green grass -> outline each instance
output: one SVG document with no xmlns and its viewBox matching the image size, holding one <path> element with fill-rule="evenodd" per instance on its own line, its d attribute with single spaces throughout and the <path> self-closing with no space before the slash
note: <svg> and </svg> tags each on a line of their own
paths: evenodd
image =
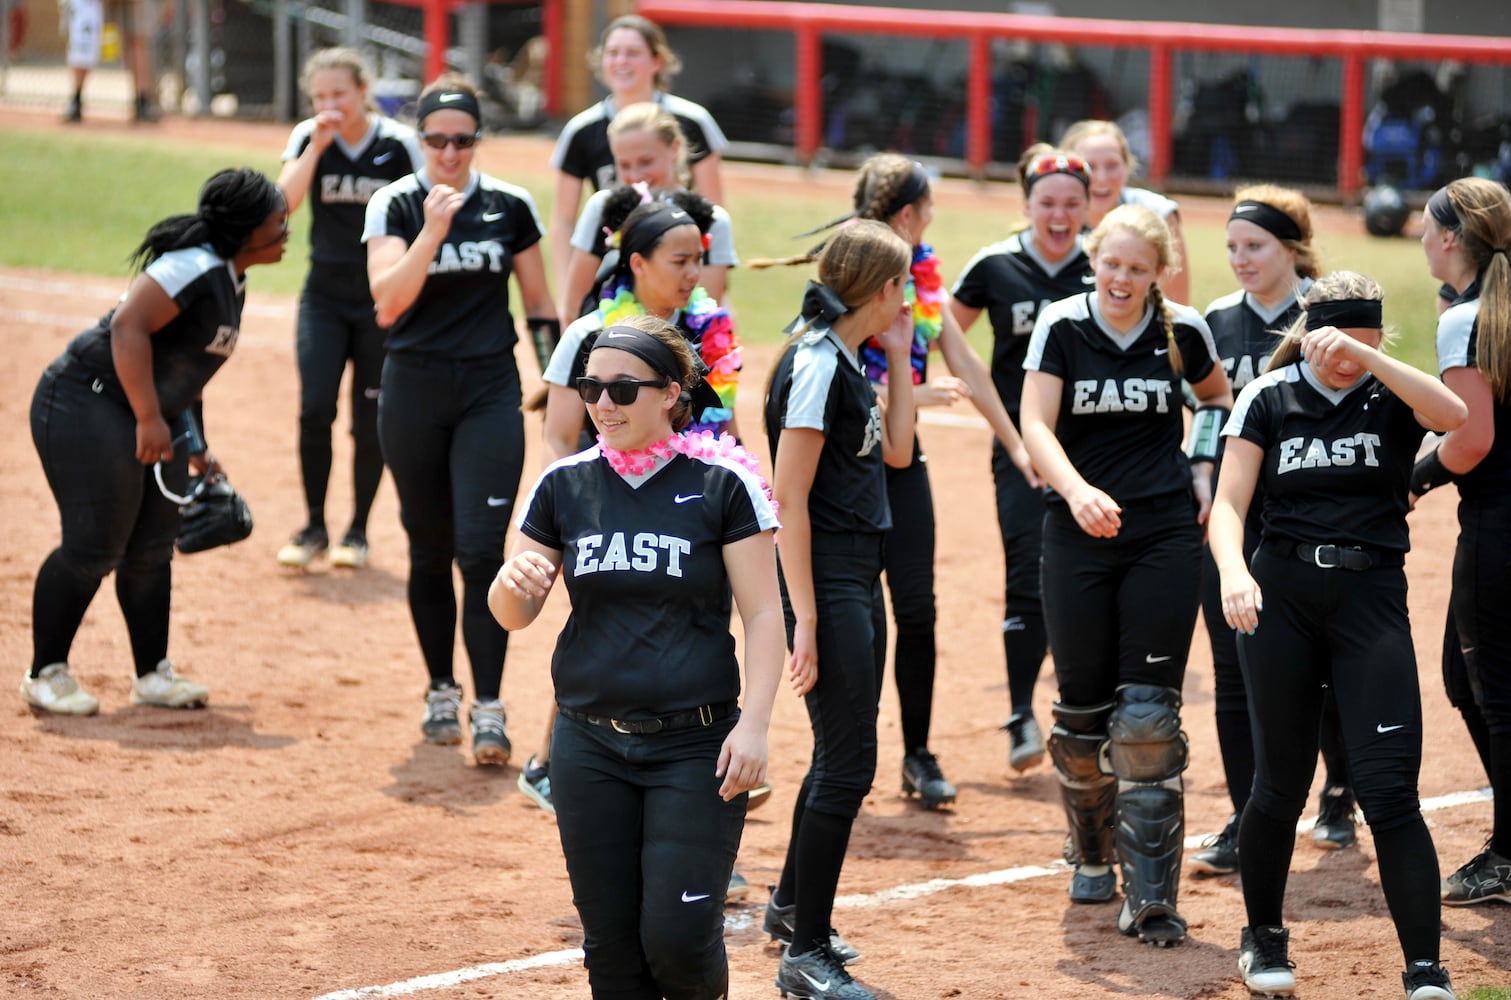
<svg viewBox="0 0 1511 1000">
<path fill-rule="evenodd" d="M 17 129 L 8 132 L 0 146 L 0 217 L 5 220 L 6 239 L 0 243 L 0 264 L 125 276 L 127 255 L 152 223 L 169 214 L 192 210 L 201 181 L 221 166 L 247 165 L 276 174 L 280 147 L 237 148 L 181 142 L 144 134 L 64 133 Z M 1387 319 L 1402 335 L 1395 353 L 1418 366 L 1433 371 L 1436 283 L 1429 277 L 1420 247 L 1411 239 L 1380 240 L 1365 235 L 1361 224 L 1351 224 L 1345 232 L 1321 234 L 1317 240 L 1325 268 L 1351 268 L 1378 279 L 1387 291 Z M 745 191 L 731 196 L 726 206 L 735 222 L 738 247 L 743 258 L 791 255 L 814 242 L 790 237 L 847 208 L 830 187 L 807 193 L 785 184 L 780 197 Z M 741 271 L 732 276 L 731 287 L 742 337 L 754 343 L 776 343 L 795 310 L 811 267 L 784 267 L 759 272 Z M 995 197 L 974 208 L 941 203 L 927 238 L 938 248 L 947 282 L 952 281 L 977 249 L 1002 238 L 1020 222 L 1001 206 L 1017 201 Z M 1189 213 L 1186 229 L 1194 302 L 1199 308 L 1236 287 L 1226 262 L 1222 225 L 1202 222 Z M 252 292 L 296 293 L 306 268 L 307 210 L 301 210 L 294 221 L 295 237 L 283 264 L 253 271 Z M 548 216 L 554 180 L 546 164 L 509 161 L 484 147 L 482 168 L 530 190 L 544 218 Z M 971 339 L 984 354 L 991 338 L 985 323 L 979 321 Z"/>
<path fill-rule="evenodd" d="M 1511 1000 L 1511 987 L 1492 987 L 1487 986 L 1472 988 L 1461 1000 Z"/>
</svg>

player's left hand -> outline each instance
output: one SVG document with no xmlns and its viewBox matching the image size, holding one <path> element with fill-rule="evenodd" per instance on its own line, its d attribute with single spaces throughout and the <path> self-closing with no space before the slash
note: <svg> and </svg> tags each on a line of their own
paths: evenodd
<svg viewBox="0 0 1511 1000">
<path fill-rule="evenodd" d="M 1220 584 L 1221 604 L 1225 620 L 1229 627 L 1253 636 L 1258 624 L 1258 615 L 1262 608 L 1262 592 L 1258 584 L 1246 570 L 1235 570 L 1230 573 L 1222 573 Z"/>
<path fill-rule="evenodd" d="M 889 368 L 893 368 L 890 359 L 897 354 L 907 355 L 911 350 L 914 333 L 914 324 L 912 307 L 904 302 L 886 331 L 877 335 L 876 339 L 889 358 Z M 896 370 L 904 370 L 911 366 L 897 366 Z"/>
<path fill-rule="evenodd" d="M 921 406 L 948 406 L 962 399 L 969 399 L 972 394 L 967 383 L 953 376 L 941 376 L 915 388 L 915 404 Z"/>
<path fill-rule="evenodd" d="M 1191 462 L 1193 492 L 1197 505 L 1197 524 L 1206 525 L 1212 506 L 1212 480 L 1213 462 Z"/>
<path fill-rule="evenodd" d="M 726 738 L 721 748 L 715 774 L 723 779 L 719 792 L 722 799 L 727 801 L 764 783 L 766 779 L 768 760 L 767 737 L 754 722 L 748 725 L 743 715 Z"/>
</svg>

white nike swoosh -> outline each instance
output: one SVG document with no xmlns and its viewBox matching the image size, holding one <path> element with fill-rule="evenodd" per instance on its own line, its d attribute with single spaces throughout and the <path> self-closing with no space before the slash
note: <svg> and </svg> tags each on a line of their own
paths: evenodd
<svg viewBox="0 0 1511 1000">
<path fill-rule="evenodd" d="M 1250 205 L 1240 205 L 1233 210 L 1234 214 L 1238 214 L 1251 211 L 1254 211 L 1256 206 Z"/>
<path fill-rule="evenodd" d="M 1377 733 L 1384 734 L 1405 728 L 1405 724 L 1401 724 L 1390 726 L 1385 726 L 1382 724 L 1377 724 Z"/>
<path fill-rule="evenodd" d="M 1167 354 L 1169 349 L 1168 348 L 1159 348 L 1154 350 L 1154 354 L 1157 356 L 1162 356 Z"/>
<path fill-rule="evenodd" d="M 503 218 L 506 213 L 500 212 L 496 212 L 494 213 L 484 213 L 482 216 L 482 221 L 487 222 L 492 222 Z"/>
<path fill-rule="evenodd" d="M 487 505 L 490 507 L 499 507 L 507 505 L 510 501 L 508 497 L 497 497 L 489 496 L 486 501 Z"/>
<path fill-rule="evenodd" d="M 826 979 L 821 982 L 805 972 L 799 970 L 801 974 L 813 987 L 821 992 L 827 992 L 830 986 L 830 980 Z"/>
<path fill-rule="evenodd" d="M 604 335 L 610 339 L 628 337 L 632 336 L 632 334 L 616 332 L 611 332 Z"/>
<path fill-rule="evenodd" d="M 682 504 L 702 497 L 702 494 L 697 494 L 685 495 L 677 494 L 674 498 L 674 503 L 678 504 Z"/>
<path fill-rule="evenodd" d="M 1172 655 L 1167 655 L 1156 657 L 1151 654 L 1146 654 L 1145 661 L 1149 664 L 1161 663 L 1172 659 Z"/>
<path fill-rule="evenodd" d="M 687 891 L 683 890 L 681 897 L 682 902 L 687 903 L 691 903 L 704 900 L 710 898 L 709 894 L 690 895 Z"/>
<path fill-rule="evenodd" d="M 374 156 L 373 161 L 374 165 L 380 165 L 386 163 L 393 155 L 393 151 L 390 151 Z"/>
<path fill-rule="evenodd" d="M 439 99 L 443 104 L 462 99 L 463 94 L 453 93 L 442 95 Z"/>
<path fill-rule="evenodd" d="M 1082 280 L 1084 284 L 1091 285 L 1095 283 L 1095 275 L 1083 275 Z"/>
</svg>

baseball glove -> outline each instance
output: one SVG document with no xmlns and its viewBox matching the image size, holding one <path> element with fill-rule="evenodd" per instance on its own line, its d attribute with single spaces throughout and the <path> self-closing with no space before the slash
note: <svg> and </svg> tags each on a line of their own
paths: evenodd
<svg viewBox="0 0 1511 1000">
<path fill-rule="evenodd" d="M 248 504 L 221 473 L 212 473 L 205 477 L 191 478 L 189 495 L 193 500 L 182 508 L 182 518 L 175 546 L 181 553 L 193 553 L 241 541 L 252 533 L 253 521 Z"/>
</svg>

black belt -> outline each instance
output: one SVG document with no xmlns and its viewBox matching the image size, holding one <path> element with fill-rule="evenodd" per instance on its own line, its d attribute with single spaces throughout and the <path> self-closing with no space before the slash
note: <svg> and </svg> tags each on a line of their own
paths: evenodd
<svg viewBox="0 0 1511 1000">
<path fill-rule="evenodd" d="M 610 729 L 623 734 L 646 735 L 695 727 L 706 727 L 731 715 L 738 706 L 734 701 L 725 703 L 705 705 L 691 710 L 648 719 L 624 720 L 559 708 L 559 713 L 568 718 L 591 725 Z"/>
<path fill-rule="evenodd" d="M 1261 547 L 1284 556 L 1295 556 L 1304 562 L 1322 569 L 1343 569 L 1353 571 L 1362 571 L 1378 567 L 1401 567 L 1404 563 L 1404 556 L 1401 552 L 1331 544 L 1317 545 L 1281 539 L 1263 543 Z"/>
</svg>

